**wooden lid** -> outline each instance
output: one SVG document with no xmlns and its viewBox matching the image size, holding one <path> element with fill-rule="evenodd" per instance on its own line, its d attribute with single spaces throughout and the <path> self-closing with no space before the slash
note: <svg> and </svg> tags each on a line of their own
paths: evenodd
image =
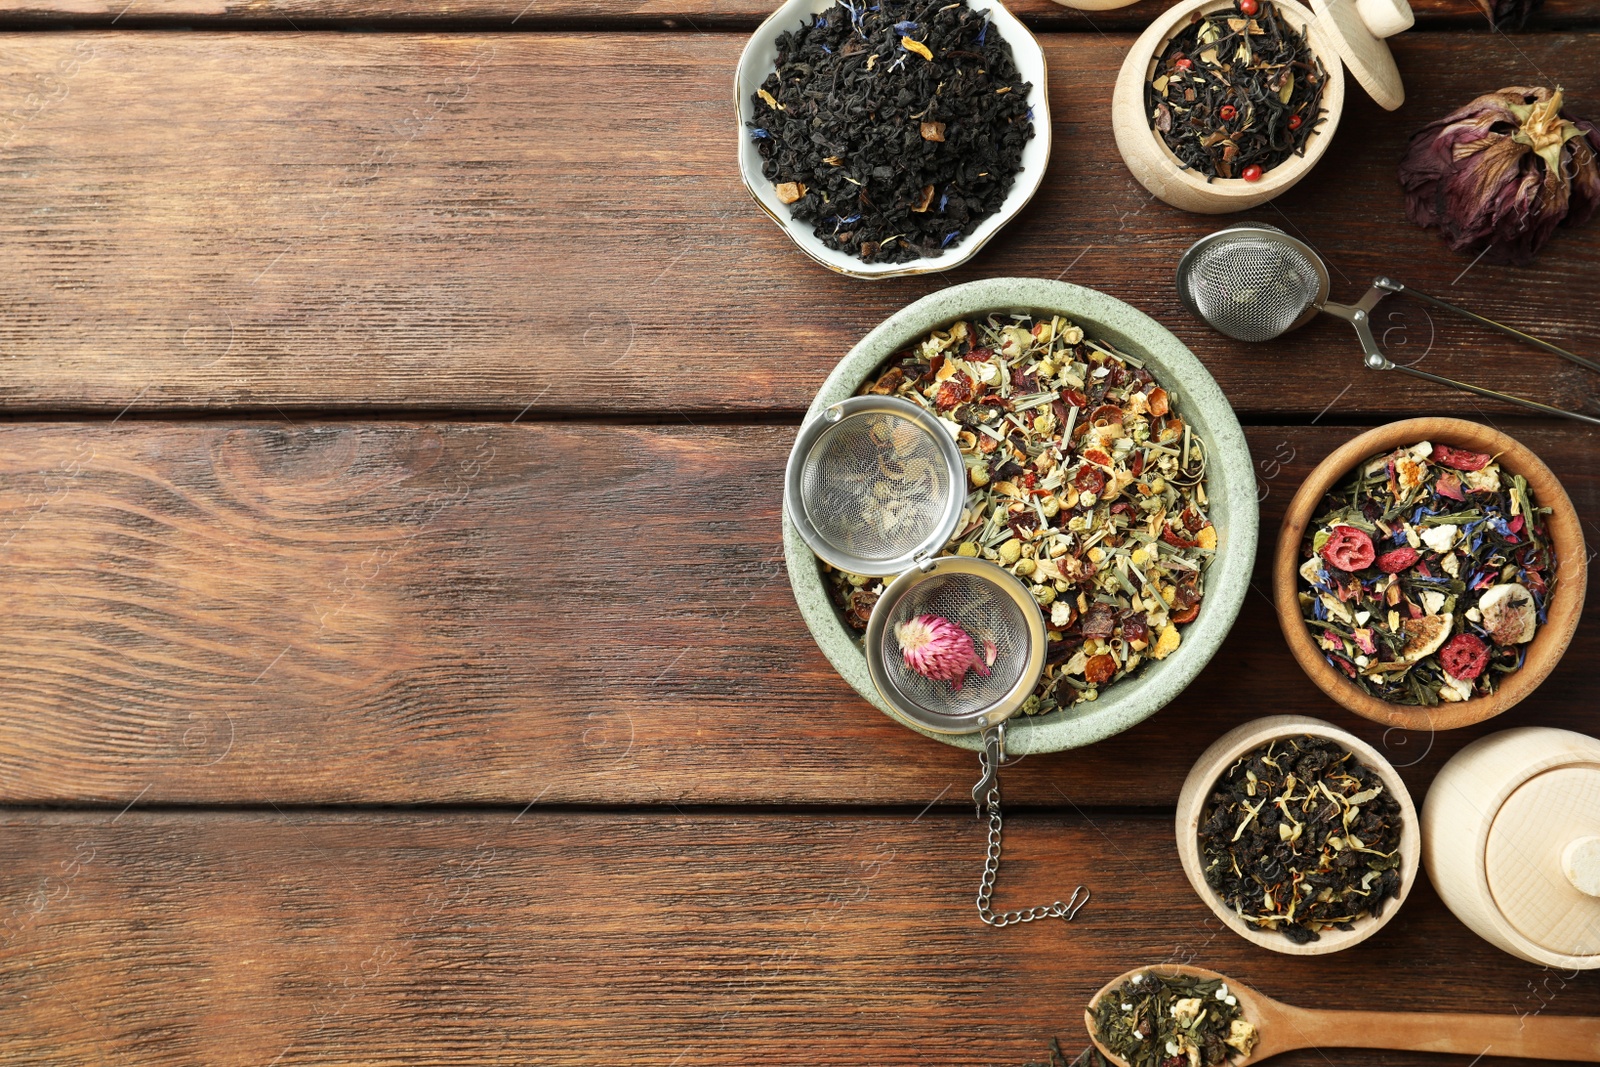
<svg viewBox="0 0 1600 1067">
<path fill-rule="evenodd" d="M 1497 908 L 1515 931 L 1546 950 L 1568 956 L 1600 956 L 1600 816 L 1600 764 L 1581 762 L 1545 770 L 1518 786 L 1500 808 L 1489 831 L 1485 859 L 1489 886 Z"/>
<path fill-rule="evenodd" d="M 1329 34 L 1340 56 L 1354 77 L 1379 105 L 1388 110 L 1395 110 L 1404 103 L 1404 86 L 1393 55 L 1383 39 L 1411 26 L 1414 18 L 1407 0 L 1311 0 L 1318 17 L 1318 24 Z"/>
</svg>

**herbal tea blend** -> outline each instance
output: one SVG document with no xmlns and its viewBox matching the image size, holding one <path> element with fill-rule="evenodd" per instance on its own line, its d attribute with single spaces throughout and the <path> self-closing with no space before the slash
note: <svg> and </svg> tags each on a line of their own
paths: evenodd
<svg viewBox="0 0 1600 1067">
<path fill-rule="evenodd" d="M 1257 1040 L 1255 1025 L 1243 1017 L 1237 1000 L 1222 980 L 1179 975 L 1165 976 L 1148 971 L 1133 974 L 1118 990 L 1102 995 L 1094 1006 L 1095 1034 L 1108 1049 L 1133 1067 L 1222 1067 L 1232 1057 L 1249 1055 Z"/>
<path fill-rule="evenodd" d="M 1033 135 L 1030 83 L 1020 80 L 1011 49 L 984 14 L 959 1 L 941 6 L 889 0 L 872 5 L 844 0 L 802 27 L 777 37 L 777 66 L 753 98 L 754 118 L 749 131 L 763 159 L 763 172 L 796 219 L 814 223 L 814 234 L 832 249 L 847 252 L 867 262 L 900 262 L 943 253 L 1001 207 L 1021 166 L 1022 147 Z"/>
<path fill-rule="evenodd" d="M 1303 546 L 1301 608 L 1307 624 L 1327 659 L 1365 692 L 1397 705 L 1430 706 L 1493 693 L 1501 677 L 1521 667 L 1529 643 L 1546 617 L 1557 564 L 1544 527 L 1550 509 L 1538 507 L 1524 478 L 1506 471 L 1489 455 L 1424 442 L 1370 458 L 1324 499 Z"/>
<path fill-rule="evenodd" d="M 1310 133 L 1324 118 L 1320 102 L 1327 74 L 1320 59 L 1311 51 L 1304 34 L 1283 21 L 1273 0 L 1238 0 L 1237 7 L 1202 16 L 1196 11 L 1189 26 L 1174 35 L 1160 55 L 1144 96 L 1152 127 L 1185 167 L 1211 178 L 1259 180 L 1266 171 L 1303 152 Z"/>
<path fill-rule="evenodd" d="M 1318 940 L 1323 928 L 1350 929 L 1359 918 L 1380 916 L 1386 901 L 1399 894 L 1401 807 L 1378 776 L 1333 740 L 1307 736 L 1268 744 L 1240 758 L 1216 782 L 1201 818 L 1198 836 L 1205 880 L 1242 919 L 1264 929 L 1280 931 L 1296 945 Z"/>
<path fill-rule="evenodd" d="M 1091 339 L 1062 317 L 993 316 L 933 332 L 888 360 L 862 393 L 899 396 L 925 407 L 949 424 L 969 473 L 965 510 L 945 553 L 979 557 L 996 563 L 1029 586 L 1045 617 L 1048 641 L 1044 674 L 1021 712 L 1039 714 L 1095 699 L 1106 687 L 1179 648 L 1182 627 L 1199 616 L 1205 571 L 1217 549 L 1217 532 L 1206 514 L 1203 446 L 1176 411 L 1172 397 L 1136 359 Z M 863 631 L 886 582 L 828 570 L 828 587 L 848 624 Z M 972 639 L 953 619 L 948 672 L 966 671 L 976 655 Z"/>
</svg>

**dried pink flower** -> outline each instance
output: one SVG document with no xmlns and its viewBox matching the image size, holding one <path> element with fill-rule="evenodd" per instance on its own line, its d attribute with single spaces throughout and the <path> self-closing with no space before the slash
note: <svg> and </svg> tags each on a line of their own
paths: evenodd
<svg viewBox="0 0 1600 1067">
<path fill-rule="evenodd" d="M 1484 254 L 1492 262 L 1527 264 L 1560 225 L 1579 225 L 1588 220 L 1600 204 L 1600 135 L 1594 124 L 1565 113 L 1561 89 L 1510 87 L 1481 96 L 1462 108 L 1424 127 L 1413 137 L 1398 170 L 1411 220 L 1425 228 L 1438 228 L 1453 251 Z"/>
<path fill-rule="evenodd" d="M 990 674 L 989 665 L 979 656 L 973 639 L 964 629 L 943 617 L 925 614 L 899 624 L 893 630 L 909 668 L 932 680 L 949 682 L 954 690 L 959 690 L 968 671 L 973 669 L 986 678 Z M 993 644 L 985 641 L 985 649 L 991 664 L 993 660 Z"/>
</svg>

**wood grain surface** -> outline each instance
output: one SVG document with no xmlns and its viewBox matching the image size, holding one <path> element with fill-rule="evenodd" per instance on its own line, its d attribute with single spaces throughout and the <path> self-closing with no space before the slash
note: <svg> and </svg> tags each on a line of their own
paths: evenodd
<svg viewBox="0 0 1600 1067">
<path fill-rule="evenodd" d="M 780 479 L 793 428 L 369 422 L 123 422 L 111 424 L 12 423 L 0 438 L 0 708 L 0 799 L 8 802 L 401 803 L 457 801 L 619 803 L 967 804 L 976 757 L 898 727 L 846 687 L 816 649 L 793 603 L 780 557 Z M 1300 480 L 1353 429 L 1319 426 L 1251 428 L 1264 500 L 1258 570 L 1239 623 L 1209 668 L 1181 698 L 1142 726 L 1082 751 L 1023 759 L 1003 780 L 1012 803 L 1170 806 L 1193 758 L 1226 729 L 1266 712 L 1299 712 L 1330 718 L 1382 748 L 1420 797 L 1435 768 L 1469 739 L 1510 724 L 1592 729 L 1591 671 L 1600 637 L 1584 626 L 1554 674 L 1512 714 L 1476 728 L 1431 736 L 1389 731 L 1346 714 L 1306 679 L 1284 646 L 1268 595 L 1272 532 Z M 1587 429 L 1508 425 L 1563 478 L 1593 544 L 1600 544 L 1600 476 Z"/>
<path fill-rule="evenodd" d="M 0 870 L 5 946 L 0 965 L 10 1001 L 0 1020 L 0 1059 L 44 1067 L 97 1062 L 160 1065 L 683 1064 L 1004 1065 L 1043 1060 L 1052 1033 L 1075 1053 L 1083 1044 L 1081 1006 L 1102 983 L 1126 968 L 1158 962 L 1201 962 L 1295 1005 L 1559 1015 L 1600 1015 L 1600 975 L 1532 969 L 1465 933 L 1424 883 L 1376 938 L 1335 956 L 1303 961 L 1258 950 L 1221 928 L 1182 878 L 1166 817 L 1049 815 L 1011 820 L 1000 896 L 1021 904 L 1051 899 L 1085 881 L 1095 894 L 1076 921 L 994 931 L 979 924 L 971 908 L 982 837 L 971 815 L 884 816 L 514 812 L 490 813 L 11 814 L 0 818 L 9 860 Z M 1463 1060 L 1317 1049 L 1276 1060 L 1285 1067 L 1419 1067 Z M 1491 1049 L 1476 1067 L 1508 1067 Z"/>
<path fill-rule="evenodd" d="M 742 34 L 110 33 L 0 34 L 0 233 L 11 269 L 0 347 L 8 355 L 0 399 L 10 411 L 205 409 L 478 411 L 666 417 L 800 412 L 837 358 L 886 315 L 936 287 L 989 275 L 1057 276 L 1113 293 L 1168 323 L 1207 363 L 1242 414 L 1259 421 L 1354 413 L 1472 414 L 1477 399 L 1426 383 L 1362 369 L 1354 332 L 1328 318 L 1272 345 L 1226 341 L 1180 310 L 1172 275 L 1182 249 L 1226 220 L 1182 214 L 1150 198 L 1120 164 L 1108 124 L 1110 87 L 1129 35 L 1047 34 L 1056 147 L 1042 193 L 973 263 L 944 275 L 868 284 L 833 276 L 801 256 L 749 200 L 735 173 L 730 79 Z M 1512 38 L 1486 32 L 1411 33 L 1394 41 L 1412 99 L 1394 115 L 1353 98 L 1329 154 L 1309 178 L 1276 202 L 1245 215 L 1301 233 L 1329 257 L 1336 298 L 1355 299 L 1379 271 L 1585 352 L 1600 351 L 1600 225 L 1558 236 L 1534 267 L 1514 272 L 1455 255 L 1404 219 L 1394 171 L 1409 131 L 1480 92 L 1506 84 L 1561 83 L 1578 111 L 1600 102 L 1599 34 L 1547 33 Z M 1383 333 L 1395 352 L 1430 351 L 1428 367 L 1551 402 L 1600 412 L 1595 375 L 1459 324 L 1387 317 Z"/>
<path fill-rule="evenodd" d="M 778 5 L 772 0 L 486 0 L 407 2 L 403 0 L 53 0 L 0 0 L 0 21 L 28 24 L 114 25 L 121 29 L 179 23 L 190 25 L 254 24 L 295 29 L 345 24 L 453 25 L 490 29 L 530 30 L 551 26 L 651 26 L 680 30 L 750 28 L 766 17 Z M 1007 6 L 1032 26 L 1083 30 L 1140 28 L 1167 5 L 1161 0 L 1145 0 L 1122 9 L 1086 12 L 1064 7 L 1050 0 L 1012 0 Z M 1487 24 L 1479 8 L 1469 0 L 1417 0 L 1412 5 L 1419 25 L 1480 26 Z M 1528 25 L 1532 29 L 1594 21 L 1600 14 L 1596 0 L 1549 0 Z"/>
</svg>

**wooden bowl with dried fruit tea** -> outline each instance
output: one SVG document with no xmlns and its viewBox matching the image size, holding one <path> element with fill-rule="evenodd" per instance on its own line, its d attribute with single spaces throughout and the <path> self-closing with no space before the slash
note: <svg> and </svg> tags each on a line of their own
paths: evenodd
<svg viewBox="0 0 1600 1067">
<path fill-rule="evenodd" d="M 1587 567 L 1582 525 L 1562 485 L 1533 452 L 1504 433 L 1479 423 L 1449 418 L 1417 418 L 1381 426 L 1350 440 L 1316 467 L 1291 501 L 1279 536 L 1273 568 L 1274 599 L 1283 633 L 1295 658 L 1315 683 L 1342 706 L 1370 720 L 1405 729 L 1453 729 L 1493 718 L 1523 699 L 1550 673 L 1569 644 L 1584 603 Z"/>
<path fill-rule="evenodd" d="M 1285 715 L 1252 720 L 1224 734 L 1199 757 L 1182 786 L 1176 812 L 1176 837 L 1181 864 L 1194 889 L 1228 928 L 1258 946 L 1289 955 L 1321 955 L 1348 948 L 1372 936 L 1398 912 L 1416 880 L 1421 854 L 1421 835 L 1416 809 L 1401 777 L 1377 750 L 1345 730 L 1313 717 Z M 1366 902 L 1382 901 L 1375 910 Z"/>
</svg>

